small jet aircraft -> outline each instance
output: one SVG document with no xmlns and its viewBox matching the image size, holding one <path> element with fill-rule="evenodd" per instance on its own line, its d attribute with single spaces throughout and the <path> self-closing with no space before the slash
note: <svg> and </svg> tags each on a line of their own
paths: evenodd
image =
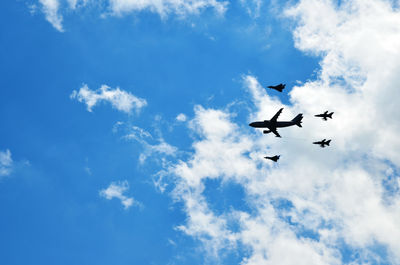
<svg viewBox="0 0 400 265">
<path fill-rule="evenodd" d="M 313 144 L 317 144 L 321 146 L 320 147 L 324 148 L 325 146 L 329 146 L 331 141 L 331 140 L 326 141 L 326 139 L 321 140 L 323 141 L 313 142 Z"/>
<path fill-rule="evenodd" d="M 263 130 L 263 133 L 266 134 L 271 132 L 275 134 L 276 137 L 281 137 L 279 133 L 277 132 L 277 128 L 293 126 L 294 124 L 302 128 L 301 123 L 303 116 L 302 114 L 298 114 L 295 118 L 290 121 L 280 121 L 278 122 L 277 120 L 283 109 L 282 107 L 271 119 L 271 120 L 258 121 L 250 123 L 249 126 L 256 128 L 267 128 L 270 130 Z"/>
<path fill-rule="evenodd" d="M 267 156 L 263 158 L 268 159 L 273 161 L 276 162 L 279 160 L 280 156 L 281 155 L 276 155 L 271 157 Z"/>
<path fill-rule="evenodd" d="M 282 92 L 286 85 L 287 84 L 282 84 L 281 82 L 281 84 L 274 86 L 268 86 L 268 88 L 278 90 L 276 91 Z"/>
<path fill-rule="evenodd" d="M 332 119 L 332 114 L 335 112 L 332 112 L 328 114 L 328 111 L 326 111 L 322 114 L 313 115 L 316 117 L 322 117 L 323 120 L 327 121 L 327 117 L 328 118 Z"/>
</svg>

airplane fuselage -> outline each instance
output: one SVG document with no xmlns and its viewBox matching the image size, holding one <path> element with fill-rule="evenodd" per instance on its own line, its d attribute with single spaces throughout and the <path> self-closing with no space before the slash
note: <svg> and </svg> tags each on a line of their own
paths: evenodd
<svg viewBox="0 0 400 265">
<path fill-rule="evenodd" d="M 253 122 L 249 124 L 251 127 L 258 128 L 278 128 L 287 127 L 295 125 L 295 123 L 291 121 L 280 121 L 272 123 L 269 121 L 256 121 L 258 122 Z"/>
</svg>

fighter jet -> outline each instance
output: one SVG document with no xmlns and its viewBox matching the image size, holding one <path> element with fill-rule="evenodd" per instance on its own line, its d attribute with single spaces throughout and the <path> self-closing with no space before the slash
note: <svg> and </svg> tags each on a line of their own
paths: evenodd
<svg viewBox="0 0 400 265">
<path fill-rule="evenodd" d="M 313 115 L 316 117 L 322 117 L 323 120 L 327 121 L 327 117 L 328 118 L 332 119 L 332 114 L 335 112 L 332 112 L 328 114 L 328 111 L 326 111 L 322 114 Z"/>
<path fill-rule="evenodd" d="M 326 141 L 326 139 L 321 140 L 323 141 L 313 142 L 313 144 L 317 144 L 321 146 L 320 147 L 324 148 L 325 146 L 329 146 L 331 141 L 331 140 Z"/>
<path fill-rule="evenodd" d="M 281 155 L 276 155 L 271 157 L 267 156 L 263 158 L 268 159 L 273 161 L 276 162 L 279 160 L 280 156 Z"/>
<path fill-rule="evenodd" d="M 281 137 L 277 131 L 277 128 L 293 126 L 294 125 L 301 127 L 301 122 L 303 117 L 302 114 L 298 114 L 295 118 L 290 121 L 280 121 L 278 122 L 277 120 L 283 109 L 282 107 L 271 119 L 271 120 L 258 121 L 250 123 L 249 126 L 256 128 L 267 128 L 270 130 L 263 130 L 263 133 L 266 134 L 271 132 L 275 134 L 276 137 Z"/>
<path fill-rule="evenodd" d="M 286 84 L 282 84 L 281 82 L 281 84 L 274 86 L 268 86 L 268 88 L 278 90 L 276 91 L 283 92 L 281 91 L 285 88 Z"/>
</svg>

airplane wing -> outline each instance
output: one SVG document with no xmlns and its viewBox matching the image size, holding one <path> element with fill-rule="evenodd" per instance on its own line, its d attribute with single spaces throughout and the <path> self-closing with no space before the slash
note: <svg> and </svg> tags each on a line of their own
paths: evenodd
<svg viewBox="0 0 400 265">
<path fill-rule="evenodd" d="M 276 137 L 281 137 L 279 133 L 278 133 L 276 129 L 270 129 L 271 132 L 275 134 Z"/>
<path fill-rule="evenodd" d="M 283 110 L 283 108 L 281 108 L 271 119 L 270 121 L 272 122 L 276 122 L 279 116 Z"/>
</svg>

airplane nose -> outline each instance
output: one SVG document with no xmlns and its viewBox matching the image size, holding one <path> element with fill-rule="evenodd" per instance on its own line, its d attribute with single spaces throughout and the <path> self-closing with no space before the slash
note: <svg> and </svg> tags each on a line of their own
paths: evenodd
<svg viewBox="0 0 400 265">
<path fill-rule="evenodd" d="M 252 127 L 254 126 L 254 122 L 253 122 L 248 125 Z"/>
</svg>

